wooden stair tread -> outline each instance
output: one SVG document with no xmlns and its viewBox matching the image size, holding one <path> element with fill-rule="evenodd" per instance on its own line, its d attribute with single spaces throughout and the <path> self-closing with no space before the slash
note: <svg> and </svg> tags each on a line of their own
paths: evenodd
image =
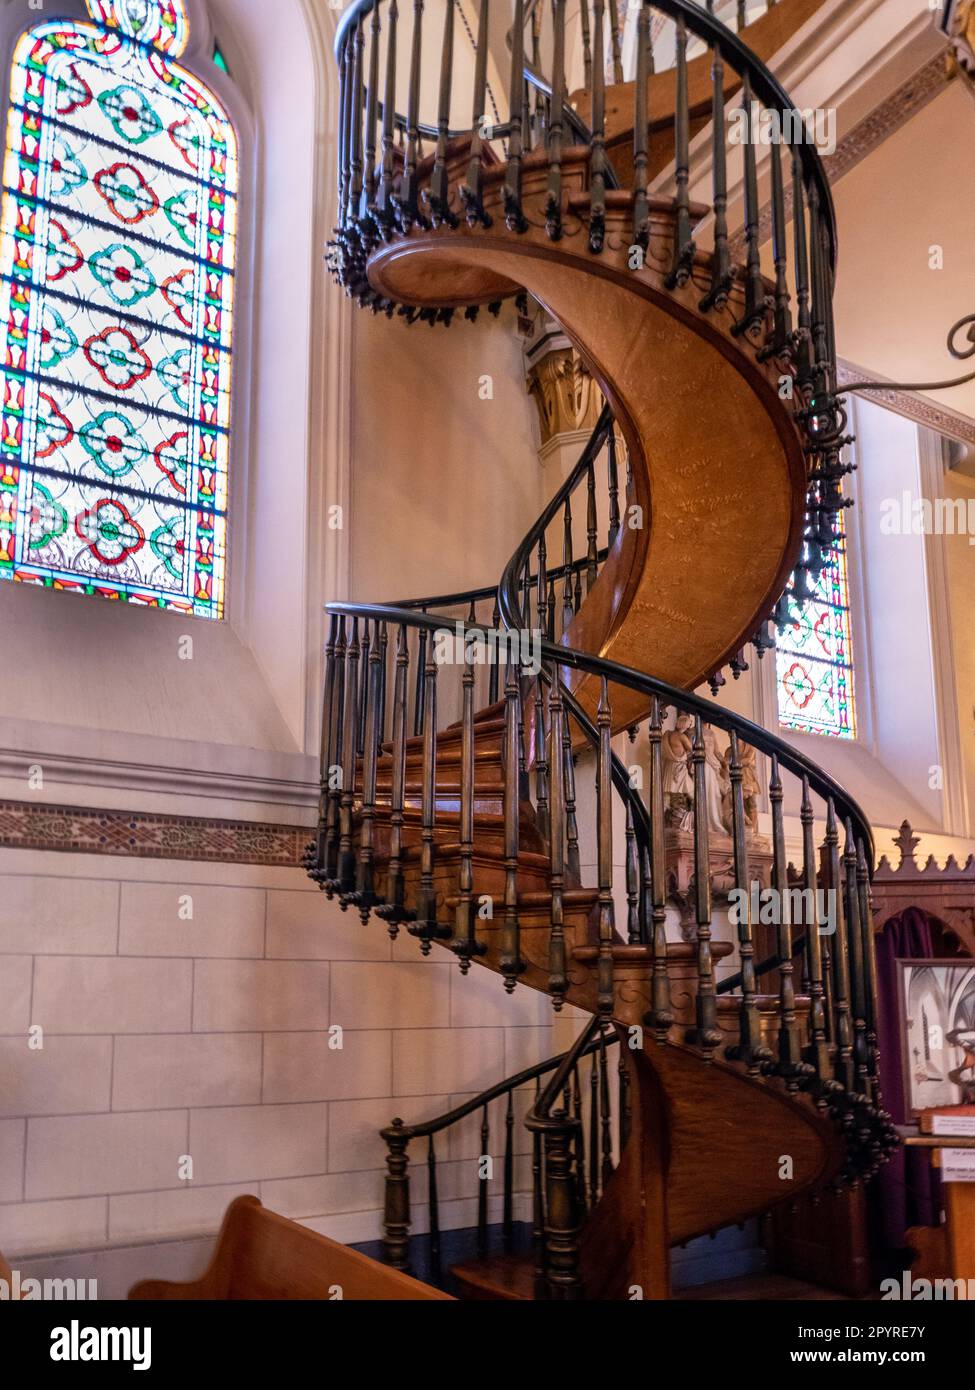
<svg viewBox="0 0 975 1390">
<path fill-rule="evenodd" d="M 479 1300 L 521 1301 L 534 1299 L 534 1258 L 528 1254 L 499 1254 L 453 1266 L 451 1272 L 460 1285 L 460 1298 Z"/>
<path fill-rule="evenodd" d="M 850 1301 L 849 1296 L 797 1279 L 775 1273 L 762 1273 L 740 1276 L 674 1291 L 674 1298 L 683 1301 Z"/>
</svg>

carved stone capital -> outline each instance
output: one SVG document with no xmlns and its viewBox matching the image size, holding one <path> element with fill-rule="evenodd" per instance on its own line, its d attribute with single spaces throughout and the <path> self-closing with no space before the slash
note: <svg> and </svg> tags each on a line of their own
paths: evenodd
<svg viewBox="0 0 975 1390">
<path fill-rule="evenodd" d="M 949 76 L 961 71 L 969 80 L 975 78 L 975 0 L 946 0 L 941 23 L 942 30 L 949 39 L 950 49 L 948 60 L 948 70 Z"/>
<path fill-rule="evenodd" d="M 579 355 L 558 324 L 540 310 L 531 322 L 525 346 L 526 381 L 529 393 L 533 396 L 539 413 L 541 444 L 543 450 L 561 437 L 579 435 L 588 437 L 596 423 L 603 405 L 602 394 Z"/>
</svg>

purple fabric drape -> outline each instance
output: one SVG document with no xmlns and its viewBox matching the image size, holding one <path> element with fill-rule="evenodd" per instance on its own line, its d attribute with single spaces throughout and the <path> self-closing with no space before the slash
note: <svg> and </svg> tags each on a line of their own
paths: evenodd
<svg viewBox="0 0 975 1390">
<path fill-rule="evenodd" d="M 887 922 L 876 941 L 879 999 L 878 1044 L 880 1052 L 880 1073 L 884 1105 L 898 1125 L 909 1122 L 902 1075 L 897 959 L 929 959 L 935 955 L 929 916 L 919 908 L 908 908 Z M 939 1225 L 942 1204 L 940 1179 L 926 1151 L 916 1148 L 901 1148 L 880 1172 L 874 1186 L 881 1240 L 892 1251 L 905 1246 L 905 1230 L 912 1225 Z"/>
</svg>

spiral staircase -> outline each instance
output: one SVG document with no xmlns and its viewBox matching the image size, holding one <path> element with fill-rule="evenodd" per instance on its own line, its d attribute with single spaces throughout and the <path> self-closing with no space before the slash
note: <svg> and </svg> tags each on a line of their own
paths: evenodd
<svg viewBox="0 0 975 1390">
<path fill-rule="evenodd" d="M 537 989 L 592 1016 L 569 1052 L 492 1087 L 464 1115 L 506 1097 L 503 1225 L 509 1264 L 496 1279 L 469 1267 L 465 1287 L 479 1297 L 668 1298 L 670 1248 L 808 1193 L 869 1178 L 896 1141 L 877 1088 L 876 983 L 870 915 L 871 831 L 860 809 L 829 776 L 784 741 L 692 691 L 762 656 L 826 559 L 843 495 L 845 419 L 836 384 L 831 301 L 838 243 L 829 188 L 815 150 L 762 58 L 816 14 L 813 0 L 759 6 L 641 2 L 630 32 L 603 0 L 583 0 L 570 25 L 565 0 L 515 0 L 508 40 L 508 117 L 488 125 L 490 0 L 479 0 L 467 127 L 451 126 L 459 5 L 447 0 L 434 36 L 417 0 L 408 26 L 395 0 L 359 0 L 342 17 L 335 44 L 341 79 L 339 222 L 329 254 L 334 276 L 364 308 L 437 327 L 530 294 L 562 326 L 602 389 L 607 404 L 580 459 L 492 586 L 389 605 L 330 604 L 322 726 L 322 801 L 308 872 L 341 906 L 454 952 L 465 975 L 473 965 L 498 972 L 505 989 Z M 773 927 L 715 910 L 716 883 L 745 890 L 759 873 L 748 797 L 769 806 L 770 887 L 835 894 L 835 928 L 782 911 Z M 435 1137 L 463 1116 L 454 1112 L 424 1126 L 390 1125 L 385 1258 L 403 1269 L 409 1262 L 409 1143 L 426 1137 L 432 1241 L 439 1247 Z M 692 862 L 683 933 L 675 932 L 663 751 L 676 723 L 688 732 L 686 850 Z M 514 1094 L 531 1082 L 532 1250 L 513 1251 Z M 709 822 L 706 759 L 717 730 L 727 737 L 726 839 Z M 788 817 L 801 827 L 801 863 L 787 862 Z M 620 757 L 628 746 L 646 761 L 645 786 Z M 584 1125 L 580 1074 L 591 1079 L 591 1125 Z M 729 114 L 738 105 L 747 139 L 735 144 Z M 478 1231 L 487 1228 L 486 1184 L 479 1184 Z M 763 261 L 763 218 L 773 234 Z"/>
</svg>

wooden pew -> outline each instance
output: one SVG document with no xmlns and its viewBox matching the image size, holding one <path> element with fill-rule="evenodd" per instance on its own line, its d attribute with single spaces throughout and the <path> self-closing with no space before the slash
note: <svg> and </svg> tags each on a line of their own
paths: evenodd
<svg viewBox="0 0 975 1390">
<path fill-rule="evenodd" d="M 454 1301 L 450 1296 L 265 1208 L 255 1196 L 240 1196 L 230 1205 L 224 1217 L 211 1265 L 200 1279 L 185 1284 L 150 1279 L 136 1284 L 129 1293 L 129 1300 L 334 1300 L 411 1301 L 432 1300 Z"/>
</svg>

